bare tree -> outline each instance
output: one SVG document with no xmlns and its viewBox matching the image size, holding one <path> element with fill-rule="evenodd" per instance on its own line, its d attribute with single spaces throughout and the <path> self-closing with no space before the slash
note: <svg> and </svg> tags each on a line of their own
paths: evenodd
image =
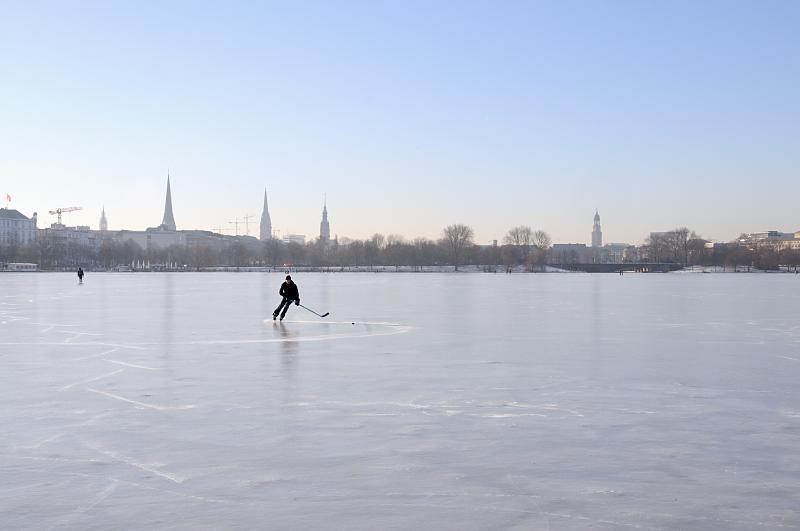
<svg viewBox="0 0 800 531">
<path fill-rule="evenodd" d="M 528 226 L 516 226 L 509 230 L 503 241 L 506 245 L 511 246 L 510 250 L 515 261 L 522 263 L 527 263 L 529 256 L 531 247 L 533 243 L 533 230 Z"/>
<path fill-rule="evenodd" d="M 698 264 L 706 266 L 710 261 L 710 257 L 706 247 L 709 242 L 699 237 L 695 237 L 688 240 L 686 244 L 687 252 L 686 254 L 687 258 L 687 265 L 694 265 Z"/>
<path fill-rule="evenodd" d="M 505 268 L 506 273 L 511 273 L 513 269 L 517 262 L 517 254 L 516 249 L 513 245 L 508 244 L 501 246 L 500 252 L 500 256 L 503 264 Z"/>
<path fill-rule="evenodd" d="M 796 274 L 798 271 L 798 266 L 800 266 L 800 250 L 794 249 L 788 249 L 784 254 L 787 267 L 793 267 Z"/>
<path fill-rule="evenodd" d="M 264 264 L 272 266 L 277 266 L 282 265 L 285 254 L 285 246 L 281 241 L 274 239 L 270 239 L 262 243 L 260 257 Z"/>
<path fill-rule="evenodd" d="M 398 234 L 389 234 L 386 238 L 386 245 L 389 246 L 403 244 L 405 243 L 405 239 L 402 235 Z"/>
<path fill-rule="evenodd" d="M 533 230 L 528 226 L 518 226 L 509 230 L 507 234 L 504 238 L 504 243 L 518 247 L 526 247 L 532 245 L 533 241 Z"/>
<path fill-rule="evenodd" d="M 431 265 L 435 263 L 437 259 L 439 249 L 435 242 L 423 237 L 419 237 L 414 240 L 413 265 L 418 269 L 425 265 Z"/>
<path fill-rule="evenodd" d="M 373 246 L 379 250 L 381 250 L 385 247 L 386 243 L 386 239 L 384 235 L 379 233 L 376 233 L 371 237 L 370 242 Z"/>
<path fill-rule="evenodd" d="M 548 250 L 552 244 L 552 240 L 550 236 L 545 231 L 541 230 L 536 230 L 533 237 L 533 242 L 535 246 L 539 249 L 544 250 Z"/>
<path fill-rule="evenodd" d="M 670 250 L 667 233 L 651 233 L 650 237 L 648 238 L 645 246 L 643 246 L 643 251 L 647 256 L 649 262 L 657 263 L 667 260 Z"/>
<path fill-rule="evenodd" d="M 462 224 L 456 224 L 446 227 L 443 231 L 442 245 L 447 249 L 456 271 L 467 251 L 473 244 L 474 233 L 470 227 Z"/>
<path fill-rule="evenodd" d="M 544 268 L 547 260 L 547 255 L 552 243 L 551 237 L 543 230 L 536 230 L 533 236 L 533 243 L 535 248 L 532 264 L 542 269 Z"/>
<path fill-rule="evenodd" d="M 681 227 L 673 230 L 668 233 L 668 241 L 671 248 L 673 260 L 685 266 L 689 263 L 689 252 L 690 246 L 689 242 L 694 239 L 697 239 L 697 235 L 689 229 L 685 227 Z"/>
</svg>

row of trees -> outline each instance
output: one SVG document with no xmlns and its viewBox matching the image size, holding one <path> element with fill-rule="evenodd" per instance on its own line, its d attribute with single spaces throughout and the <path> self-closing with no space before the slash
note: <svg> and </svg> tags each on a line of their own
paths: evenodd
<svg viewBox="0 0 800 531">
<path fill-rule="evenodd" d="M 670 262 L 688 266 L 720 267 L 737 269 L 742 268 L 747 269 L 754 268 L 766 270 L 777 270 L 781 265 L 796 269 L 800 266 L 800 250 L 780 247 L 770 242 L 752 242 L 747 244 L 739 243 L 709 245 L 707 241 L 688 228 L 682 227 L 663 233 L 653 233 L 640 249 L 640 256 L 648 262 Z"/>
<path fill-rule="evenodd" d="M 132 240 L 121 242 L 110 239 L 104 241 L 98 246 L 89 246 L 47 235 L 28 245 L 0 247 L 0 262 L 37 262 L 42 269 L 70 269 L 78 267 L 105 268 L 141 263 L 185 266 L 191 268 L 218 266 L 232 267 L 301 265 L 308 266 L 395 266 L 478 265 L 512 265 L 525 264 L 532 268 L 544 265 L 551 240 L 546 233 L 522 226 L 511 229 L 500 247 L 475 245 L 473 231 L 468 225 L 454 224 L 445 228 L 439 240 L 423 238 L 407 240 L 401 236 L 376 234 L 365 240 L 342 239 L 341 243 L 334 245 L 286 243 L 275 240 L 260 243 L 245 239 L 231 240 L 222 245 L 199 245 L 144 249 Z"/>
<path fill-rule="evenodd" d="M 693 231 L 685 227 L 662 233 L 652 233 L 643 247 L 641 254 L 647 257 L 648 262 L 671 262 L 689 266 L 698 259 L 704 252 L 707 241 L 702 239 Z"/>
<path fill-rule="evenodd" d="M 144 249 L 131 240 L 123 242 L 105 240 L 98 248 L 50 237 L 42 237 L 30 244 L 18 246 L 0 246 L 0 262 L 37 262 L 42 269 L 105 268 L 141 263 L 172 265 L 196 269 L 215 266 L 241 267 L 248 266 L 268 266 L 279 267 L 287 265 L 331 267 L 358 266 L 424 266 L 501 265 L 509 269 L 520 265 L 531 271 L 541 270 L 550 258 L 551 239 L 546 232 L 519 225 L 510 229 L 499 246 L 475 245 L 473 231 L 468 225 L 456 224 L 445 227 L 439 240 L 423 238 L 407 240 L 401 236 L 376 234 L 365 240 L 342 239 L 338 245 L 283 243 L 279 241 L 255 242 L 245 239 L 231 240 L 220 246 L 200 245 Z M 664 233 L 654 233 L 639 250 L 641 261 L 724 267 L 774 269 L 781 265 L 800 267 L 800 250 L 779 250 L 769 245 L 718 245 L 713 247 L 688 228 L 680 228 Z"/>
<path fill-rule="evenodd" d="M 716 246 L 712 249 L 707 249 L 688 264 L 696 265 L 749 270 L 753 268 L 765 270 L 776 270 L 783 265 L 796 271 L 800 268 L 800 250 L 784 248 L 780 249 L 770 245 L 757 245 L 751 246 L 731 244 L 731 245 Z"/>
</svg>

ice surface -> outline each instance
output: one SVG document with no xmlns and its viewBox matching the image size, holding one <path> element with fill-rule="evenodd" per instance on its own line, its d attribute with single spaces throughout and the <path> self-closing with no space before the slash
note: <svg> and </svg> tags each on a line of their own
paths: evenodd
<svg viewBox="0 0 800 531">
<path fill-rule="evenodd" d="M 800 364 L 799 277 L 792 275 L 681 275 L 296 274 L 304 305 L 332 315 L 323 321 L 293 305 L 283 325 L 270 320 L 282 275 L 276 274 L 89 274 L 81 287 L 73 274 L 0 274 L 0 527 L 4 529 L 667 529 L 800 529 Z"/>
</svg>

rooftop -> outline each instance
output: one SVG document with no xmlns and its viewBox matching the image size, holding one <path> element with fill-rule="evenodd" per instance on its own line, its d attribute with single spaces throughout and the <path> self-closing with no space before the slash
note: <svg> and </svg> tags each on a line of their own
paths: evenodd
<svg viewBox="0 0 800 531">
<path fill-rule="evenodd" d="M 12 219 L 25 220 L 29 220 L 29 218 L 25 216 L 17 210 L 13 209 L 4 208 L 0 208 L 0 219 Z"/>
</svg>

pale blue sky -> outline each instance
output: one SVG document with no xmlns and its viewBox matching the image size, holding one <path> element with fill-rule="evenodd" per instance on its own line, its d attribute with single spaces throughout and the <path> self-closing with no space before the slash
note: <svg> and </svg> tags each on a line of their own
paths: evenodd
<svg viewBox="0 0 800 531">
<path fill-rule="evenodd" d="M 55 220 L 45 212 L 59 206 L 82 205 L 85 211 L 69 215 L 68 222 L 97 226 L 101 206 L 105 204 L 111 228 L 143 228 L 160 224 L 167 166 L 171 170 L 175 217 L 179 228 L 213 228 L 248 214 L 259 217 L 264 186 L 269 190 L 273 226 L 287 232 L 317 235 L 323 194 L 327 193 L 332 233 L 363 238 L 374 232 L 437 237 L 444 225 L 461 221 L 474 227 L 479 243 L 502 237 L 509 228 L 520 223 L 547 230 L 557 242 L 589 242 L 595 207 L 601 211 L 605 241 L 639 242 L 651 231 L 686 225 L 713 239 L 731 239 L 744 230 L 800 230 L 798 170 L 800 159 L 800 2 L 648 2 L 644 1 L 462 2 L 10 2 L 0 0 L 0 191 L 13 194 L 12 206 L 26 213 L 40 211 L 40 228 Z"/>
</svg>

